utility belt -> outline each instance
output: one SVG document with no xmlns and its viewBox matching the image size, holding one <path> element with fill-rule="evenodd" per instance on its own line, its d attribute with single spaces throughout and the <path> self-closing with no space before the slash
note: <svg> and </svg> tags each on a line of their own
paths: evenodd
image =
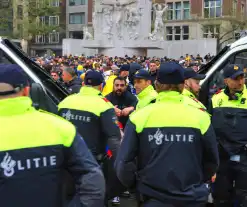
<svg viewBox="0 0 247 207">
<path fill-rule="evenodd" d="M 230 161 L 239 162 L 247 161 L 247 144 L 245 145 L 235 154 L 230 156 Z"/>
<path fill-rule="evenodd" d="M 220 143 L 219 148 L 220 159 L 234 161 L 234 162 L 238 162 L 247 161 L 247 144 L 243 146 L 239 149 L 232 153 L 233 152 L 228 152 L 224 149 L 222 145 Z"/>
</svg>

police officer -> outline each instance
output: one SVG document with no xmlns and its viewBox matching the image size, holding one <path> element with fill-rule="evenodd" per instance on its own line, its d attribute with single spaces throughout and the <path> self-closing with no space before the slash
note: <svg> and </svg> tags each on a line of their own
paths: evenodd
<svg viewBox="0 0 247 207">
<path fill-rule="evenodd" d="M 134 87 L 135 87 L 138 99 L 138 104 L 137 102 L 136 110 L 137 110 L 146 106 L 151 103 L 155 102 L 155 100 L 158 94 L 157 93 L 152 85 L 152 80 L 151 76 L 147 70 L 142 69 L 138 71 L 137 71 L 135 75 L 134 76 Z"/>
<path fill-rule="evenodd" d="M 77 192 L 82 206 L 103 206 L 105 188 L 103 175 L 98 164 L 90 152 L 81 136 L 77 134 L 74 126 L 60 117 L 41 111 L 37 111 L 33 108 L 31 99 L 28 97 L 29 93 L 28 80 L 19 66 L 12 64 L 0 64 L 0 135 L 1 139 L 0 150 L 0 194 L 1 206 L 8 207 L 20 206 L 31 207 L 59 207 L 64 206 L 62 193 L 63 175 L 63 170 L 67 169 L 75 179 L 77 184 Z"/>
<path fill-rule="evenodd" d="M 205 205 L 209 192 L 205 183 L 209 181 L 216 171 L 219 163 L 218 153 L 216 139 L 213 129 L 212 129 L 209 116 L 205 113 L 193 107 L 186 105 L 182 102 L 182 92 L 184 88 L 184 69 L 178 64 L 168 62 L 161 65 L 157 75 L 157 79 L 155 83 L 157 92 L 159 93 L 155 103 L 149 105 L 137 111 L 131 115 L 130 120 L 126 127 L 124 137 L 115 164 L 117 175 L 121 182 L 128 187 L 136 187 L 143 198 L 143 207 L 154 207 L 193 206 L 200 207 Z M 138 166 L 134 163 L 137 156 Z"/>
<path fill-rule="evenodd" d="M 240 206 L 247 206 L 247 136 L 246 138 L 247 130 L 246 124 L 247 118 L 247 91 L 244 83 L 245 83 L 243 67 L 241 65 L 229 64 L 224 70 L 224 81 L 226 88 L 213 96 L 212 99 L 213 110 L 212 117 L 212 122 L 218 139 L 220 158 L 220 165 L 216 180 L 214 197 L 215 199 L 215 207 L 232 207 L 234 202 L 237 201 Z"/>
<path fill-rule="evenodd" d="M 115 156 L 120 143 L 121 136 L 118 126 L 117 118 L 115 114 L 113 105 L 105 98 L 101 94 L 102 84 L 104 80 L 102 75 L 99 71 L 91 70 L 86 73 L 84 81 L 85 86 L 82 87 L 79 94 L 69 96 L 62 101 L 59 105 L 59 114 L 63 117 L 71 122 L 77 127 L 78 131 L 83 137 L 89 148 L 97 160 L 100 161 L 105 154 L 105 150 L 107 145 L 112 152 L 114 156 Z"/>
<path fill-rule="evenodd" d="M 187 102 L 189 105 L 194 106 L 201 109 L 206 111 L 206 107 L 196 98 L 199 96 L 200 88 L 200 81 L 204 79 L 205 79 L 206 76 L 203 74 L 199 74 L 195 72 L 192 68 L 185 68 L 185 70 L 184 74 L 185 80 L 184 89 L 182 94 L 186 97 L 185 102 Z"/>
<path fill-rule="evenodd" d="M 113 167 L 106 165 L 113 161 L 107 161 L 106 159 L 106 148 L 108 148 L 110 152 L 113 160 L 116 158 L 117 151 L 119 147 L 121 138 L 120 130 L 118 126 L 118 121 L 115 115 L 114 108 L 112 104 L 105 98 L 101 94 L 102 84 L 104 80 L 102 75 L 100 72 L 93 70 L 86 72 L 84 82 L 85 86 L 83 86 L 78 94 L 69 96 L 62 101 L 59 105 L 59 114 L 63 117 L 71 122 L 77 127 L 78 131 L 83 137 L 87 145 L 95 157 L 98 162 L 103 165 L 104 174 L 107 182 L 107 193 L 108 189 L 112 189 L 112 185 L 118 186 L 113 182 L 115 173 L 113 171 Z M 117 192 L 118 188 L 114 190 L 110 190 L 111 196 L 108 194 L 108 198 L 118 194 Z"/>
</svg>

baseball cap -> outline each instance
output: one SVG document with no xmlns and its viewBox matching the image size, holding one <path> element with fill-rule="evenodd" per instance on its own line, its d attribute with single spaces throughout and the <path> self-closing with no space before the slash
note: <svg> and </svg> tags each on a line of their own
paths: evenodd
<svg viewBox="0 0 247 207">
<path fill-rule="evenodd" d="M 104 82 L 104 79 L 101 73 L 97 71 L 93 70 L 89 70 L 91 71 L 86 72 L 84 80 L 85 85 L 97 86 Z"/>
<path fill-rule="evenodd" d="M 196 72 L 191 68 L 185 68 L 184 75 L 185 80 L 190 78 L 198 80 L 201 80 L 205 79 L 206 75 L 202 74 L 199 74 Z"/>
<path fill-rule="evenodd" d="M 129 71 L 130 69 L 130 65 L 128 64 L 123 64 L 120 68 L 120 72 L 125 71 Z"/>
<path fill-rule="evenodd" d="M 142 69 L 138 71 L 137 71 L 134 76 L 134 79 L 140 79 L 151 80 L 151 77 L 148 71 L 143 69 Z"/>
<path fill-rule="evenodd" d="M 0 95 L 8 95 L 16 93 L 20 91 L 27 86 L 28 86 L 28 78 L 25 74 L 23 70 L 16 64 L 0 64 L 0 83 L 5 83 L 10 85 L 13 86 L 14 89 L 10 91 L 6 91 L 0 92 Z"/>
<path fill-rule="evenodd" d="M 161 64 L 157 74 L 157 80 L 162 84 L 179 84 L 184 83 L 184 68 L 179 64 L 175 62 L 167 62 Z"/>
<path fill-rule="evenodd" d="M 231 64 L 227 65 L 224 69 L 224 78 L 228 78 L 235 79 L 237 76 L 245 74 L 244 73 L 243 66 L 239 64 Z"/>
</svg>

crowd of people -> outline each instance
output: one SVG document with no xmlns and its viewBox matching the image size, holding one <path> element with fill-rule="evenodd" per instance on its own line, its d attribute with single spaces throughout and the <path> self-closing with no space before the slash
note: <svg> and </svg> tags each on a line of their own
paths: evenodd
<svg viewBox="0 0 247 207">
<path fill-rule="evenodd" d="M 0 165 L 2 182 L 1 201 L 4 207 L 21 206 L 54 207 L 59 207 L 65 202 L 62 198 L 64 183 L 70 187 L 65 200 L 69 206 L 104 207 L 111 199 L 113 205 L 120 205 L 119 195 L 124 192 L 134 194 L 139 207 L 205 207 L 213 185 L 214 206 L 219 207 L 247 206 L 247 188 L 245 184 L 247 177 L 247 161 L 246 149 L 247 143 L 245 122 L 247 111 L 247 91 L 245 86 L 244 69 L 241 65 L 230 64 L 225 67 L 223 73 L 225 88 L 213 95 L 207 106 L 199 101 L 200 83 L 206 76 L 197 72 L 204 63 L 212 58 L 209 53 L 206 57 L 187 55 L 179 59 L 136 57 L 108 57 L 104 56 L 90 57 L 74 57 L 70 56 L 58 57 L 35 58 L 31 59 L 39 64 L 60 84 L 71 94 L 59 103 L 57 115 L 35 110 L 29 97 L 28 79 L 17 65 L 0 65 L 0 134 L 2 141 L 0 147 L 0 155 L 3 159 Z M 18 123 L 17 130 L 8 130 L 14 123 Z M 69 174 L 65 182 L 63 179 L 64 168 Z M 20 187 L 25 183 L 25 188 Z"/>
</svg>

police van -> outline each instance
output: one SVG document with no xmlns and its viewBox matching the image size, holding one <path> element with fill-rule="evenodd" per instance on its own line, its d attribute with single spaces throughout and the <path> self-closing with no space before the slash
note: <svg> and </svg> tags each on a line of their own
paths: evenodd
<svg viewBox="0 0 247 207">
<path fill-rule="evenodd" d="M 13 42 L 7 39 L 0 37 L 0 64 L 18 64 L 24 71 L 29 78 L 31 88 L 30 89 L 30 97 L 32 98 L 34 107 L 40 109 L 55 113 L 57 112 L 57 107 L 58 103 L 62 100 L 69 94 L 68 91 L 55 81 L 52 78 L 48 73 L 37 64 L 28 58 L 28 56 Z"/>
<path fill-rule="evenodd" d="M 199 70 L 199 73 L 207 75 L 205 79 L 201 81 L 201 89 L 199 98 L 202 103 L 206 106 L 208 106 L 209 100 L 210 97 L 216 92 L 224 87 L 223 71 L 224 67 L 228 64 L 242 64 L 244 67 L 246 73 L 247 63 L 247 37 L 243 37 L 235 42 L 226 46 L 208 63 Z"/>
</svg>

